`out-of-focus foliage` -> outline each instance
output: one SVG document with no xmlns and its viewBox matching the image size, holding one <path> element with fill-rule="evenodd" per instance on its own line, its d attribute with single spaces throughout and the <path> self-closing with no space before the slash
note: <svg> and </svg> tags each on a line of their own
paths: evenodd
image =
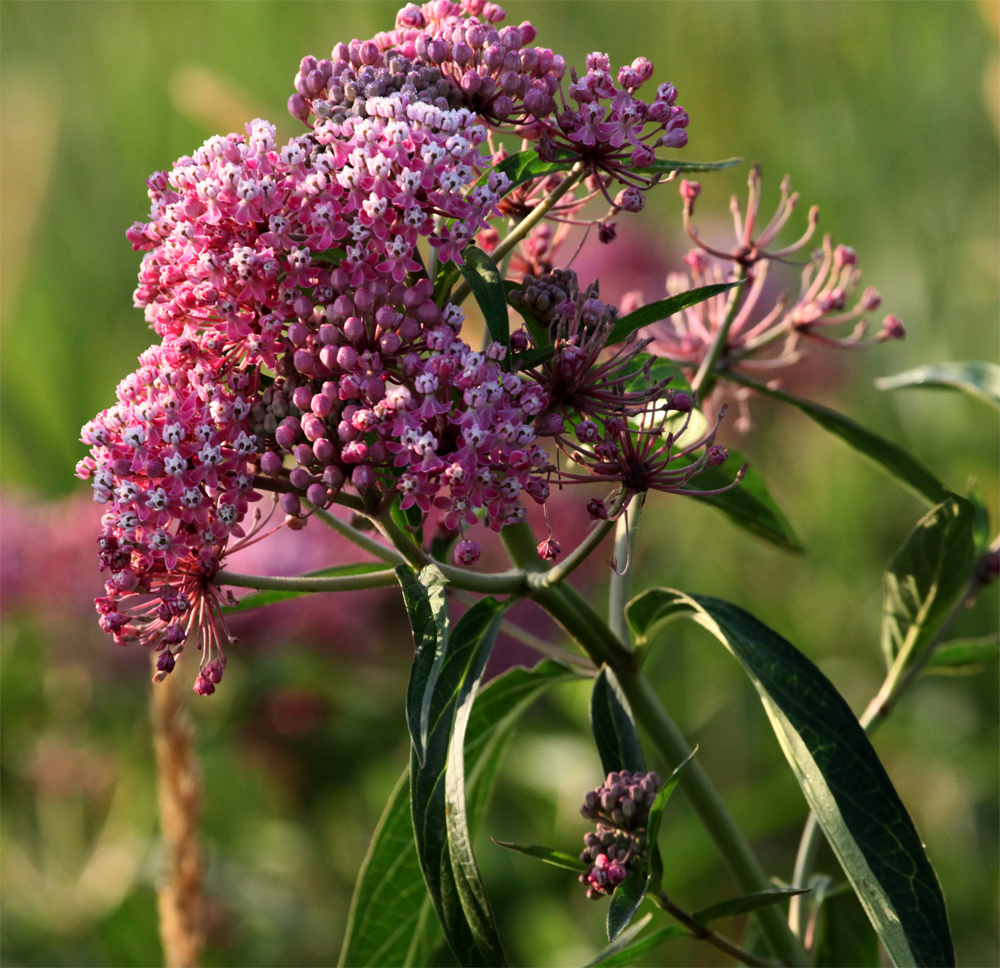
<svg viewBox="0 0 1000 968">
<path fill-rule="evenodd" d="M 93 542 L 100 511 L 88 501 L 45 507 L 34 502 L 71 492 L 78 425 L 112 401 L 114 387 L 152 337 L 130 301 L 138 263 L 123 230 L 148 210 L 144 179 L 213 134 L 268 116 L 284 138 L 297 130 L 284 108 L 300 57 L 389 26 L 398 3 L 3 3 L 2 359 L 3 613 L 2 694 L 2 960 L 9 965 L 157 964 L 155 798 L 146 709 L 147 657 L 115 646 L 98 630 L 87 600 L 100 591 Z M 974 476 L 997 525 L 997 439 L 994 412 L 969 395 L 940 392 L 878 393 L 871 379 L 937 360 L 998 360 L 998 132 L 983 76 L 996 68 L 996 34 L 974 3 L 568 3 L 508 3 L 509 22 L 531 18 L 545 43 L 578 63 L 597 46 L 619 64 L 643 53 L 677 86 L 692 117 L 685 157 L 702 160 L 740 155 L 763 164 L 766 212 L 785 171 L 807 204 L 821 205 L 821 228 L 857 250 L 864 278 L 907 325 L 908 339 L 857 355 L 817 353 L 787 389 L 836 407 L 910 450 L 957 492 Z M 330 964 L 339 949 L 353 881 L 383 804 L 408 757 L 404 710 L 410 646 L 398 594 L 388 590 L 317 603 L 293 623 L 297 602 L 245 617 L 222 691 L 194 704 L 205 779 L 205 822 L 212 912 L 207 964 Z M 634 587 L 663 585 L 726 598 L 747 608 L 807 652 L 859 712 L 880 684 L 881 571 L 923 511 L 916 499 L 795 412 L 755 399 L 752 434 L 740 442 L 806 546 L 806 557 L 789 555 L 736 531 L 713 508 L 655 494 L 647 506 Z M 904 701 L 874 743 L 916 824 L 945 888 L 960 965 L 997 963 L 997 695 L 995 666 L 981 676 L 928 678 Z M 490 846 L 486 837 L 576 850 L 586 825 L 576 812 L 583 792 L 600 780 L 601 766 L 587 735 L 587 685 L 563 686 L 529 715 L 515 735 L 477 854 L 512 963 L 584 964 L 603 947 L 604 903 L 587 902 L 571 874 Z M 756 700 L 735 663 L 700 632 L 679 628 L 652 654 L 650 674 L 773 873 L 788 878 L 806 808 Z M 649 301 L 665 296 L 662 281 L 686 251 L 676 190 L 667 185 L 640 216 L 620 216 L 618 242 L 574 264 L 582 275 L 600 276 L 605 299 L 642 287 Z M 707 837 L 678 797 L 663 815 L 664 889 L 692 910 L 736 893 Z M 726 238 L 728 195 L 743 190 L 746 167 L 703 175 L 698 219 L 704 237 Z M 353 560 L 329 556 L 336 542 L 312 537 L 308 560 L 286 544 L 270 564 L 286 574 Z M 679 938 L 648 957 L 648 964 L 714 964 L 713 950 Z M 989 635 L 997 608 L 995 587 L 952 631 L 955 638 Z M 822 855 L 820 869 L 838 876 L 832 856 Z"/>
</svg>

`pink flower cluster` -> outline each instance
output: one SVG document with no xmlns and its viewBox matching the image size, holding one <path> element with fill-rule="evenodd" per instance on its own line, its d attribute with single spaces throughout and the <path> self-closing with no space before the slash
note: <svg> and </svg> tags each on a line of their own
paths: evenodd
<svg viewBox="0 0 1000 968">
<path fill-rule="evenodd" d="M 222 675 L 224 634 L 219 632 L 217 601 L 209 581 L 231 536 L 243 537 L 242 521 L 252 500 L 257 499 L 248 462 L 261 445 L 247 427 L 255 388 L 249 374 L 226 367 L 219 358 L 202 351 L 194 341 L 181 337 L 150 348 L 140 358 L 140 367 L 118 385 L 118 403 L 84 426 L 81 439 L 91 446 L 91 455 L 77 464 L 77 475 L 92 482 L 95 500 L 108 506 L 99 540 L 101 570 L 110 572 L 104 597 L 96 599 L 101 627 L 122 644 L 137 640 L 162 651 L 158 667 L 163 674 L 169 672 L 193 624 L 202 633 L 202 670 L 198 691 L 211 692 Z"/>
</svg>

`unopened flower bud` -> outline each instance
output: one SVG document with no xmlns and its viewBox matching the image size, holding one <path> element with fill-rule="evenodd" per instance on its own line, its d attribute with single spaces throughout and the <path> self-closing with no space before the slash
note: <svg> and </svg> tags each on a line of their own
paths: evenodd
<svg viewBox="0 0 1000 968">
<path fill-rule="evenodd" d="M 706 456 L 705 465 L 711 467 L 721 465 L 728 457 L 728 453 L 727 449 L 719 445 L 713 445 L 709 450 Z"/>
<path fill-rule="evenodd" d="M 670 403 L 671 409 L 684 413 L 690 412 L 693 405 L 691 398 L 686 392 L 680 392 L 673 395 Z"/>
<path fill-rule="evenodd" d="M 301 511 L 301 503 L 299 498 L 296 494 L 290 493 L 286 493 L 281 495 L 280 504 L 282 509 L 288 516 L 297 517 Z"/>
<path fill-rule="evenodd" d="M 631 186 L 620 191 L 615 199 L 616 206 L 628 212 L 635 213 L 640 211 L 644 208 L 646 199 L 644 193 L 634 186 Z"/>
<path fill-rule="evenodd" d="M 701 192 L 701 187 L 700 183 L 683 179 L 680 184 L 679 191 L 681 196 L 685 201 L 686 205 L 693 209 L 693 204 L 695 200 Z"/>
<path fill-rule="evenodd" d="M 900 339 L 905 337 L 906 333 L 903 323 L 894 315 L 891 314 L 886 316 L 883 322 L 882 328 L 877 337 L 880 342 L 890 339 Z"/>
<path fill-rule="evenodd" d="M 481 549 L 477 542 L 467 539 L 458 542 L 454 551 L 454 560 L 456 564 L 467 566 L 474 564 L 479 558 L 481 554 Z"/>
<path fill-rule="evenodd" d="M 540 543 L 537 548 L 538 556 L 542 559 L 548 561 L 554 561 L 561 552 L 561 545 L 554 538 L 550 537 Z"/>
</svg>

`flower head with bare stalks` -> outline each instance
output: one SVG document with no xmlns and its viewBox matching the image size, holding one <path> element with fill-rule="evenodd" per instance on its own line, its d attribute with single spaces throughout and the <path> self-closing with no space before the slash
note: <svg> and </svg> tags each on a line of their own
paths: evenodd
<svg viewBox="0 0 1000 968">
<path fill-rule="evenodd" d="M 782 180 L 780 202 L 772 219 L 756 237 L 760 198 L 760 170 L 754 165 L 749 178 L 749 196 L 745 216 L 734 195 L 731 203 L 737 242 L 728 252 L 703 241 L 693 221 L 695 201 L 700 193 L 699 183 L 682 181 L 679 189 L 684 202 L 684 228 L 696 246 L 685 259 L 687 271 L 668 275 L 667 290 L 672 295 L 694 287 L 746 278 L 743 287 L 711 298 L 643 329 L 643 335 L 651 340 L 648 352 L 672 359 L 699 376 L 710 359 L 716 369 L 738 368 L 748 371 L 769 371 L 789 366 L 803 357 L 802 338 L 836 348 L 857 349 L 906 334 L 897 317 L 888 315 L 876 337 L 864 339 L 868 326 L 866 315 L 880 307 L 881 297 L 871 286 L 849 305 L 860 278 L 855 251 L 844 245 L 834 246 L 828 234 L 803 268 L 797 297 L 782 293 L 769 305 L 766 283 L 772 262 L 785 263 L 809 244 L 818 222 L 818 207 L 810 208 L 806 230 L 796 241 L 786 246 L 772 247 L 797 205 L 798 194 L 789 192 L 789 178 Z M 846 335 L 833 335 L 837 328 L 854 324 Z M 741 427 L 749 426 L 744 416 Z"/>
</svg>

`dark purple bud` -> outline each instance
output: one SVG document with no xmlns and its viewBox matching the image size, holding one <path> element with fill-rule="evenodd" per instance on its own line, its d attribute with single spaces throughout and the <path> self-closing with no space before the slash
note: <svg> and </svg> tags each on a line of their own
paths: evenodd
<svg viewBox="0 0 1000 968">
<path fill-rule="evenodd" d="M 272 451 L 266 451 L 261 457 L 260 466 L 262 473 L 269 475 L 273 475 L 278 473 L 282 466 L 282 458 L 276 453 Z"/>
<path fill-rule="evenodd" d="M 338 490 L 343 484 L 345 479 L 344 474 L 340 467 L 331 464 L 325 468 L 322 477 L 324 482 L 327 486 Z"/>
<path fill-rule="evenodd" d="M 709 467 L 721 465 L 728 457 L 728 453 L 727 449 L 719 445 L 713 445 L 708 451 L 706 455 L 705 464 Z"/>
<path fill-rule="evenodd" d="M 167 650 L 160 654 L 157 660 L 156 666 L 158 670 L 166 674 L 172 672 L 176 664 L 174 655 L 171 651 Z"/>
<path fill-rule="evenodd" d="M 449 46 L 447 42 L 441 38 L 435 38 L 428 43 L 427 52 L 428 59 L 435 64 L 439 64 L 447 59 L 449 52 Z"/>
<path fill-rule="evenodd" d="M 587 511 L 591 519 L 596 520 L 607 520 L 608 514 L 604 500 L 597 498 L 592 498 L 587 505 Z"/>
<path fill-rule="evenodd" d="M 292 517 L 297 517 L 301 511 L 301 503 L 299 498 L 296 494 L 286 493 L 281 496 L 280 503 L 282 510 L 288 515 Z"/>
<path fill-rule="evenodd" d="M 473 564 L 480 558 L 481 550 L 477 542 L 467 539 L 458 542 L 454 551 L 454 560 L 456 564 L 468 566 Z"/>
<path fill-rule="evenodd" d="M 200 695 L 212 695 L 215 691 L 215 686 L 212 681 L 203 674 L 199 674 L 193 687 L 194 691 Z"/>
<path fill-rule="evenodd" d="M 327 489 L 323 484 L 316 482 L 308 486 L 306 497 L 310 504 L 319 507 L 323 507 L 326 503 L 329 495 Z"/>
<path fill-rule="evenodd" d="M 834 266 L 839 269 L 847 265 L 852 266 L 856 264 L 857 258 L 855 250 L 845 245 L 838 245 L 834 251 Z"/>
<path fill-rule="evenodd" d="M 354 468 L 351 478 L 351 482 L 354 487 L 359 490 L 373 486 L 375 482 L 375 473 L 373 469 L 366 465 L 359 465 Z"/>
<path fill-rule="evenodd" d="M 556 413 L 549 413 L 540 416 L 535 421 L 533 425 L 536 433 L 540 436 L 556 436 L 562 434 L 565 429 L 565 425 L 563 417 Z"/>
<path fill-rule="evenodd" d="M 906 333 L 903 323 L 894 315 L 891 314 L 886 316 L 881 330 L 877 337 L 878 341 L 884 341 L 890 339 L 900 339 L 905 337 Z"/>
<path fill-rule="evenodd" d="M 289 476 L 289 481 L 294 488 L 301 490 L 307 488 L 313 478 L 306 469 L 300 467 L 292 470 Z M 308 456 L 312 456 L 311 449 Z"/>
<path fill-rule="evenodd" d="M 332 459 L 335 453 L 335 448 L 332 442 L 326 437 L 321 437 L 313 442 L 313 451 L 314 455 L 321 463 L 326 464 Z"/>
<path fill-rule="evenodd" d="M 691 411 L 693 405 L 690 396 L 686 393 L 680 392 L 673 395 L 670 405 L 673 410 L 686 413 Z"/>
<path fill-rule="evenodd" d="M 513 112 L 514 108 L 513 101 L 506 95 L 500 95 L 492 102 L 492 112 L 499 118 L 506 118 Z"/>
</svg>

